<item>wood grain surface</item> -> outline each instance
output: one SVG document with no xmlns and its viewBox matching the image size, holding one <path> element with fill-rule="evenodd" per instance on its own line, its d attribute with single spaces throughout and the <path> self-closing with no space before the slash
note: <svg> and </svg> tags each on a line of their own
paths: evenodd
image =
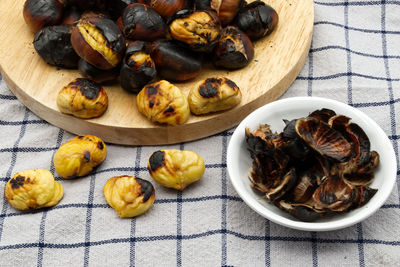
<svg viewBox="0 0 400 267">
<path fill-rule="evenodd" d="M 109 106 L 104 115 L 97 119 L 84 120 L 60 113 L 56 104 L 56 98 L 59 90 L 65 85 L 81 75 L 77 70 L 58 69 L 45 63 L 35 51 L 32 43 L 34 35 L 25 23 L 22 14 L 24 0 L 0 0 L 0 7 L 2 14 L 0 21 L 0 72 L 12 91 L 23 104 L 40 117 L 52 124 L 75 134 L 93 134 L 110 143 L 133 145 L 151 145 L 170 144 L 194 140 L 209 136 L 230 128 L 236 125 L 253 110 L 276 99 L 283 94 L 295 79 L 304 65 L 310 48 L 314 18 L 314 8 L 312 0 L 265 0 L 279 13 L 279 24 L 271 35 L 254 43 L 255 51 L 255 56 L 252 62 L 244 69 L 233 71 L 219 70 L 208 64 L 197 78 L 185 83 L 175 83 L 187 96 L 190 89 L 204 79 L 209 77 L 224 76 L 236 82 L 242 91 L 243 97 L 241 103 L 233 109 L 226 111 L 204 116 L 191 116 L 185 124 L 177 126 L 160 125 L 152 123 L 139 113 L 136 106 L 135 95 L 127 93 L 121 89 L 119 85 L 104 86 L 109 98 Z"/>
</svg>

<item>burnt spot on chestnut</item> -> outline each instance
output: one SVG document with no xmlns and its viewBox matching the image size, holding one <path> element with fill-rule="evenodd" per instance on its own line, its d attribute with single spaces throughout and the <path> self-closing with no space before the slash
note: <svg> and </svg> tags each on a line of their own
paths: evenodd
<svg viewBox="0 0 400 267">
<path fill-rule="evenodd" d="M 16 177 L 11 179 L 10 182 L 11 186 L 13 189 L 17 189 L 22 186 L 23 186 L 25 181 L 25 177 L 23 176 L 18 176 Z"/>
<path fill-rule="evenodd" d="M 166 116 L 170 116 L 175 115 L 175 110 L 173 106 L 169 106 L 168 108 L 163 111 L 163 112 Z"/>
<path fill-rule="evenodd" d="M 150 55 L 154 62 L 156 66 L 157 71 L 160 76 L 165 79 L 175 81 L 185 81 L 193 78 L 197 76 L 200 72 L 202 68 L 202 56 L 192 51 L 188 48 L 182 44 L 172 40 L 158 40 L 152 44 L 152 51 Z"/>
<path fill-rule="evenodd" d="M 165 157 L 164 152 L 159 150 L 159 151 L 154 152 L 149 159 L 149 162 L 150 170 L 153 171 L 153 172 L 162 167 L 165 166 Z"/>
<path fill-rule="evenodd" d="M 86 61 L 98 68 L 104 70 L 111 69 L 117 66 L 120 62 L 126 47 L 125 44 L 125 39 L 122 33 L 116 24 L 112 20 L 101 17 L 88 17 L 80 20 L 76 26 L 72 31 L 71 36 L 71 43 L 77 54 Z"/>
<path fill-rule="evenodd" d="M 85 151 L 83 155 L 83 158 L 87 161 L 85 162 L 89 162 L 91 157 L 90 156 L 90 152 L 89 151 Z"/>
<path fill-rule="evenodd" d="M 275 28 L 279 21 L 279 17 L 276 11 L 270 6 L 261 1 L 258 0 L 251 3 L 240 9 L 234 22 L 242 31 L 248 35 L 251 40 L 256 40 L 265 36 L 269 35 Z"/>
<path fill-rule="evenodd" d="M 136 3 L 127 6 L 124 11 L 121 18 L 123 32 L 127 38 L 138 40 L 151 41 L 164 37 L 166 33 L 166 25 L 164 21 L 160 15 L 152 8 L 143 4 Z"/>
<path fill-rule="evenodd" d="M 219 19 L 216 16 L 214 12 L 204 11 L 181 10 L 168 20 L 168 30 L 171 37 L 188 45 L 193 51 L 210 52 L 216 44 L 220 36 L 221 26 Z"/>
<path fill-rule="evenodd" d="M 102 141 L 98 141 L 97 146 L 101 151 L 104 147 L 104 145 Z"/>
<path fill-rule="evenodd" d="M 51 26 L 45 27 L 38 31 L 33 41 L 34 48 L 46 63 L 59 67 L 72 69 L 78 66 L 79 57 L 74 50 L 70 41 L 71 37 L 71 26 L 67 25 L 59 25 L 55 26 Z"/>
<path fill-rule="evenodd" d="M 62 20 L 63 7 L 61 3 L 57 0 L 26 0 L 23 9 L 23 16 L 25 21 L 32 31 L 35 33 L 45 26 L 49 26 L 58 24 Z"/>
<path fill-rule="evenodd" d="M 81 79 L 79 78 L 70 83 L 71 86 L 75 86 L 79 88 L 79 89 L 83 95 L 84 96 L 89 99 L 93 99 L 97 98 L 100 92 L 101 88 L 99 85 L 87 79 Z"/>
<path fill-rule="evenodd" d="M 114 81 L 118 78 L 119 74 L 119 68 L 117 67 L 114 68 L 109 70 L 103 70 L 98 68 L 81 58 L 78 63 L 78 68 L 80 73 L 83 77 L 88 78 L 98 83 L 109 82 Z"/>
<path fill-rule="evenodd" d="M 153 194 L 154 192 L 154 188 L 151 183 L 146 180 L 140 178 L 136 178 L 136 182 L 141 185 L 140 186 L 141 194 L 143 195 L 143 199 L 142 202 L 146 202 Z"/>
<path fill-rule="evenodd" d="M 154 95 L 158 94 L 159 90 L 158 92 L 159 84 L 154 85 L 156 86 L 148 86 L 146 92 L 147 96 L 150 97 Z"/>
<path fill-rule="evenodd" d="M 213 61 L 216 66 L 228 69 L 238 69 L 244 67 L 250 63 L 254 56 L 254 50 L 253 45 L 249 38 L 241 31 L 237 27 L 229 26 L 224 28 L 222 32 L 221 37 L 214 51 Z"/>
<path fill-rule="evenodd" d="M 155 64 L 151 58 L 149 52 L 147 45 L 142 41 L 135 41 L 129 45 L 127 49 L 125 54 L 120 72 L 121 87 L 127 91 L 134 93 L 138 93 L 142 88 L 145 85 L 154 79 L 156 75 L 156 69 Z"/>
<path fill-rule="evenodd" d="M 220 85 L 220 80 L 219 80 L 215 78 L 209 78 L 201 85 L 199 89 L 199 93 L 202 97 L 206 98 L 210 98 L 215 97 L 218 93 L 218 89 L 217 87 L 219 83 Z"/>
</svg>

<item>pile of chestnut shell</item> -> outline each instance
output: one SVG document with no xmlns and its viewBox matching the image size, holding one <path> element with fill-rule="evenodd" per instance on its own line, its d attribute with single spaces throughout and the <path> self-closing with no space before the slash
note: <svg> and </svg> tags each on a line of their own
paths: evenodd
<svg viewBox="0 0 400 267">
<path fill-rule="evenodd" d="M 247 128 L 245 133 L 246 137 L 247 147 L 250 152 L 253 162 L 249 175 L 253 188 L 263 194 L 268 201 L 302 221 L 313 221 L 323 216 L 346 212 L 362 206 L 370 200 L 378 190 L 368 187 L 374 177 L 374 171 L 380 162 L 378 152 L 370 150 L 370 142 L 365 132 L 349 118 L 343 115 L 337 115 L 334 111 L 327 109 L 313 111 L 308 117 L 288 121 L 284 120 L 286 125 L 281 133 L 273 132 L 268 125 L 260 125 L 256 131 L 252 132 Z"/>
<path fill-rule="evenodd" d="M 100 83 L 121 79 L 121 86 L 129 92 L 138 93 L 147 83 L 159 79 L 166 79 L 172 81 L 185 81 L 193 78 L 200 74 L 205 59 L 212 60 L 216 68 L 235 69 L 242 68 L 249 64 L 254 56 L 253 41 L 268 35 L 273 31 L 278 22 L 278 15 L 273 8 L 258 0 L 248 4 L 243 0 L 92 0 L 88 1 L 66 0 L 26 0 L 23 11 L 24 20 L 35 34 L 34 46 L 40 56 L 49 64 L 64 68 L 78 68 L 82 76 Z"/>
</svg>

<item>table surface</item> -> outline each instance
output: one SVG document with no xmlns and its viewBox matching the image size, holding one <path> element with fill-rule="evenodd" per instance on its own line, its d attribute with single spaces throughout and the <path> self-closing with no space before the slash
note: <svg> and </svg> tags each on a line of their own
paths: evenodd
<svg viewBox="0 0 400 267">
<path fill-rule="evenodd" d="M 397 183 L 386 203 L 373 215 L 361 223 L 345 229 L 327 232 L 308 232 L 289 229 L 268 221 L 248 208 L 234 190 L 227 176 L 226 165 L 226 148 L 234 129 L 197 141 L 168 146 L 152 146 L 136 147 L 109 145 L 107 159 L 92 175 L 80 179 L 65 181 L 60 179 L 54 169 L 52 158 L 58 147 L 74 136 L 43 121 L 22 105 L 10 91 L 4 81 L 0 82 L 0 266 L 117 266 L 284 266 L 294 264 L 298 266 L 400 266 L 400 196 L 400 170 L 397 171 Z M 315 21 L 312 45 L 308 59 L 302 71 L 294 83 L 281 98 L 300 96 L 317 96 L 331 98 L 348 104 L 366 113 L 380 125 L 392 142 L 398 160 L 400 132 L 400 18 L 400 1 L 351 1 L 323 0 L 315 2 Z M 206 170 L 203 178 L 182 192 L 166 189 L 154 183 L 156 194 L 156 202 L 149 212 L 142 216 L 132 219 L 120 219 L 105 201 L 102 190 L 106 181 L 113 176 L 131 175 L 152 181 L 145 166 L 151 153 L 162 148 L 172 148 L 192 150 L 203 156 L 206 164 Z M 4 185 L 16 171 L 35 168 L 49 169 L 63 185 L 66 195 L 56 207 L 31 213 L 23 213 L 12 208 L 3 197 Z"/>
</svg>

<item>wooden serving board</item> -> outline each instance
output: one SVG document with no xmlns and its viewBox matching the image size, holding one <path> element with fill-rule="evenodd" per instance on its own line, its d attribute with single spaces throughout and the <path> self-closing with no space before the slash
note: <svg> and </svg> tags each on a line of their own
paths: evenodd
<svg viewBox="0 0 400 267">
<path fill-rule="evenodd" d="M 109 106 L 104 115 L 97 119 L 84 120 L 60 113 L 56 104 L 56 98 L 59 90 L 72 80 L 81 76 L 77 70 L 58 69 L 45 63 L 35 51 L 32 43 L 34 36 L 24 21 L 22 13 L 24 0 L 0 0 L 0 7 L 1 12 L 0 21 L 0 72 L 12 91 L 22 103 L 40 117 L 52 124 L 75 134 L 93 134 L 110 143 L 133 145 L 151 145 L 170 144 L 194 140 L 209 136 L 230 128 L 236 125 L 253 110 L 265 104 L 275 100 L 285 92 L 298 75 L 304 64 L 310 48 L 314 18 L 314 8 L 312 0 L 266 0 L 279 14 L 279 25 L 271 35 L 254 43 L 255 49 L 255 58 L 246 68 L 234 71 L 218 70 L 210 66 L 206 67 L 198 77 L 188 82 L 175 84 L 186 94 L 200 81 L 209 77 L 224 76 L 236 82 L 241 89 L 243 97 L 240 105 L 231 110 L 204 116 L 192 116 L 185 124 L 177 126 L 160 125 L 152 123 L 139 113 L 136 106 L 135 95 L 127 93 L 121 89 L 119 85 L 104 86 L 109 97 Z"/>
</svg>

